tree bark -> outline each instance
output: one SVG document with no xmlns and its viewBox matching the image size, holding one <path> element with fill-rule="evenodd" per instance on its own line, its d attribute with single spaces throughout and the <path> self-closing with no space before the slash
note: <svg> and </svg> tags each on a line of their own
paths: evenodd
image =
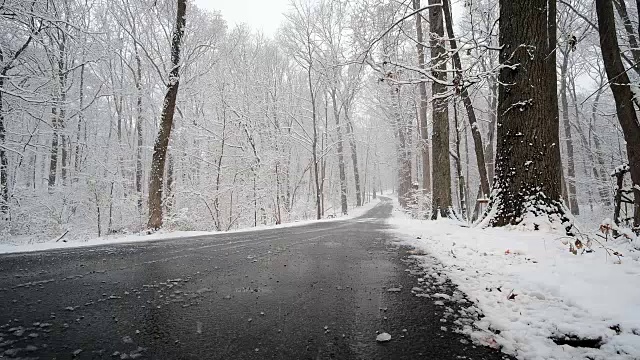
<svg viewBox="0 0 640 360">
<path fill-rule="evenodd" d="M 152 230 L 159 229 L 163 223 L 163 210 L 162 206 L 163 190 L 163 176 L 165 168 L 166 156 L 175 110 L 177 96 L 180 80 L 180 56 L 182 40 L 186 23 L 186 10 L 187 0 L 177 0 L 176 24 L 173 34 L 171 48 L 171 63 L 172 67 L 169 74 L 169 81 L 167 85 L 167 91 L 164 100 L 159 132 L 155 142 L 152 160 L 150 177 L 149 192 L 149 218 L 147 227 Z"/>
<path fill-rule="evenodd" d="M 420 97 L 419 106 L 419 115 L 421 140 L 422 166 L 422 178 L 423 195 L 427 195 L 431 190 L 431 156 L 429 146 L 429 129 L 427 115 L 428 99 L 427 97 L 426 82 L 422 80 L 418 85 Z M 418 57 L 418 65 L 420 69 L 424 71 L 425 69 L 424 39 L 422 25 L 422 13 L 416 15 L 416 29 L 417 41 L 416 46 Z M 416 11 L 421 8 L 421 0 L 413 0 L 413 6 Z"/>
<path fill-rule="evenodd" d="M 565 179 L 567 190 L 568 205 L 573 215 L 579 215 L 579 206 L 576 195 L 576 182 L 574 151 L 571 128 L 569 116 L 569 110 L 567 94 L 568 90 L 567 79 L 568 61 L 571 50 L 568 44 L 563 52 L 563 60 L 560 73 L 560 99 L 562 110 L 562 120 L 563 124 L 566 150 L 567 150 L 567 175 Z"/>
<path fill-rule="evenodd" d="M 555 0 L 527 0 L 519 1 L 501 0 L 499 27 L 501 69 L 499 75 L 496 172 L 493 195 L 487 213 L 491 215 L 488 225 L 499 226 L 523 224 L 536 229 L 540 226 L 535 217 L 548 217 L 550 222 L 556 221 L 552 214 L 557 214 L 562 222 L 566 222 L 561 201 L 561 176 L 559 140 L 559 124 L 556 87 L 555 52 Z"/>
<path fill-rule="evenodd" d="M 449 131 L 448 104 L 447 99 L 443 97 L 447 90 L 445 83 L 447 79 L 446 51 L 444 37 L 443 11 L 441 0 L 429 0 L 430 9 L 429 15 L 431 38 L 430 43 L 431 47 L 432 75 L 436 80 L 432 82 L 433 131 L 432 140 L 433 167 L 432 218 L 436 220 L 437 216 L 448 217 L 452 205 L 451 190 L 451 171 L 450 166 Z"/>
<path fill-rule="evenodd" d="M 346 126 L 349 142 L 353 167 L 355 188 L 356 196 L 356 206 L 362 206 L 363 202 L 362 197 L 362 190 L 359 169 L 358 164 L 357 145 L 353 125 L 348 113 L 345 113 Z M 366 168 L 365 171 L 366 174 Z"/>
<path fill-rule="evenodd" d="M 136 71 L 134 76 L 137 94 L 136 109 L 136 135 L 137 139 L 136 150 L 135 186 L 138 199 L 137 202 L 138 210 L 141 214 L 143 206 L 143 187 L 142 183 L 143 173 L 143 166 L 142 162 L 143 152 L 143 118 L 142 69 L 141 59 L 138 50 L 137 42 L 134 39 L 134 54 L 136 62 Z M 135 26 L 134 28 L 134 36 L 135 34 Z"/>
<path fill-rule="evenodd" d="M 346 215 L 348 213 L 347 194 L 347 187 L 346 178 L 344 157 L 343 140 L 340 119 L 340 112 L 337 105 L 336 90 L 332 89 L 330 92 L 332 103 L 334 119 L 336 124 L 337 148 L 338 163 L 340 184 L 340 190 L 341 208 L 342 214 Z"/>
<path fill-rule="evenodd" d="M 621 59 L 616 31 L 612 0 L 596 0 L 596 10 L 598 19 L 600 42 L 604 65 L 611 89 L 614 96 L 617 114 L 625 139 L 634 196 L 634 227 L 640 226 L 640 127 L 633 103 L 634 94 L 631 90 L 631 84 Z"/>
</svg>

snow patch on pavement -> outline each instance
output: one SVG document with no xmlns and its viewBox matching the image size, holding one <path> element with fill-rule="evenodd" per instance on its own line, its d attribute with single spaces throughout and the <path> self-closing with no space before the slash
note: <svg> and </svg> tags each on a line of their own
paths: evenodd
<svg viewBox="0 0 640 360">
<path fill-rule="evenodd" d="M 429 255 L 436 258 L 443 272 L 478 308 L 484 316 L 460 328 L 477 343 L 498 348 L 521 359 L 640 359 L 640 264 L 638 260 L 640 255 L 628 242 L 609 242 L 604 244 L 624 255 L 620 258 L 608 255 L 603 248 L 593 245 L 594 252 L 574 255 L 558 235 L 537 231 L 467 228 L 449 220 L 427 221 L 409 219 L 402 211 L 394 210 L 394 216 L 388 221 L 402 237 L 402 243 L 416 248 L 414 257 L 425 261 L 425 268 L 432 266 L 433 261 L 428 261 Z M 448 295 L 444 294 L 430 294 L 440 306 Z M 440 278 L 439 274 L 432 273 L 434 279 Z"/>
</svg>

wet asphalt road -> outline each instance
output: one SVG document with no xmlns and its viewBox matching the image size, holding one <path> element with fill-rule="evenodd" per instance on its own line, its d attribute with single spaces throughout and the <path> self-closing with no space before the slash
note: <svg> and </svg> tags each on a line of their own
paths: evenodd
<svg viewBox="0 0 640 360">
<path fill-rule="evenodd" d="M 395 238 L 383 221 L 392 211 L 391 202 L 384 201 L 362 217 L 353 220 L 328 222 L 289 228 L 151 242 L 0 256 L 0 358 L 81 359 L 330 359 L 504 359 L 504 355 L 488 348 L 473 345 L 462 336 L 443 329 L 443 306 L 435 305 L 433 299 L 417 296 L 410 290 L 419 284 L 420 271 L 407 258 L 407 250 L 392 245 Z M 376 331 L 390 333 L 393 338 L 389 343 L 377 344 Z M 389 292 L 388 288 L 401 288 L 400 292 Z"/>
</svg>

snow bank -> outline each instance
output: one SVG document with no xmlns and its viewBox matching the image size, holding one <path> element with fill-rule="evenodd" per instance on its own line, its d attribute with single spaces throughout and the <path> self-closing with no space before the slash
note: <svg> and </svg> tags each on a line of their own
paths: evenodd
<svg viewBox="0 0 640 360">
<path fill-rule="evenodd" d="M 113 244 L 152 241 L 215 235 L 222 234 L 246 232 L 259 231 L 280 228 L 284 228 L 300 226 L 321 222 L 328 222 L 355 218 L 363 215 L 369 210 L 379 203 L 378 198 L 360 207 L 351 209 L 348 215 L 339 216 L 335 218 L 318 220 L 309 220 L 292 222 L 279 225 L 261 226 L 245 229 L 241 229 L 225 232 L 191 231 L 160 231 L 149 235 L 144 233 L 112 235 L 102 237 L 79 239 L 73 238 L 66 242 L 62 240 L 57 242 L 54 240 L 47 242 L 34 242 L 31 238 L 23 236 L 0 239 L 0 254 L 10 253 L 39 251 L 66 248 L 71 248 L 106 245 Z"/>
<path fill-rule="evenodd" d="M 402 236 L 404 244 L 413 246 L 437 258 L 450 279 L 476 304 L 485 317 L 475 322 L 474 327 L 467 326 L 459 330 L 470 335 L 478 344 L 501 346 L 503 351 L 522 359 L 640 359 L 640 264 L 638 260 L 640 253 L 632 248 L 628 241 L 606 242 L 606 246 L 612 249 L 609 254 L 600 246 L 593 244 L 594 252 L 575 255 L 570 252 L 567 240 L 551 233 L 493 229 L 464 228 L 450 220 L 428 221 L 407 219 L 402 212 L 394 210 L 394 215 L 389 221 Z M 612 256 L 614 250 L 621 253 L 622 257 Z"/>
</svg>

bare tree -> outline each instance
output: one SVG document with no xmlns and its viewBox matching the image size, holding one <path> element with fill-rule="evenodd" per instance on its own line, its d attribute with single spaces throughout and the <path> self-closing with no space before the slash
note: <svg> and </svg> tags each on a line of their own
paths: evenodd
<svg viewBox="0 0 640 360">
<path fill-rule="evenodd" d="M 182 39 L 184 35 L 184 29 L 186 25 L 186 6 L 187 0 L 178 0 L 177 5 L 176 20 L 171 43 L 171 65 L 165 98 L 161 115 L 160 128 L 154 146 L 151 168 L 149 190 L 149 219 L 147 227 L 153 230 L 158 229 L 162 226 L 163 220 L 163 209 L 162 205 L 163 191 L 163 181 L 165 166 L 166 155 L 172 127 L 180 79 L 180 60 Z"/>
</svg>

